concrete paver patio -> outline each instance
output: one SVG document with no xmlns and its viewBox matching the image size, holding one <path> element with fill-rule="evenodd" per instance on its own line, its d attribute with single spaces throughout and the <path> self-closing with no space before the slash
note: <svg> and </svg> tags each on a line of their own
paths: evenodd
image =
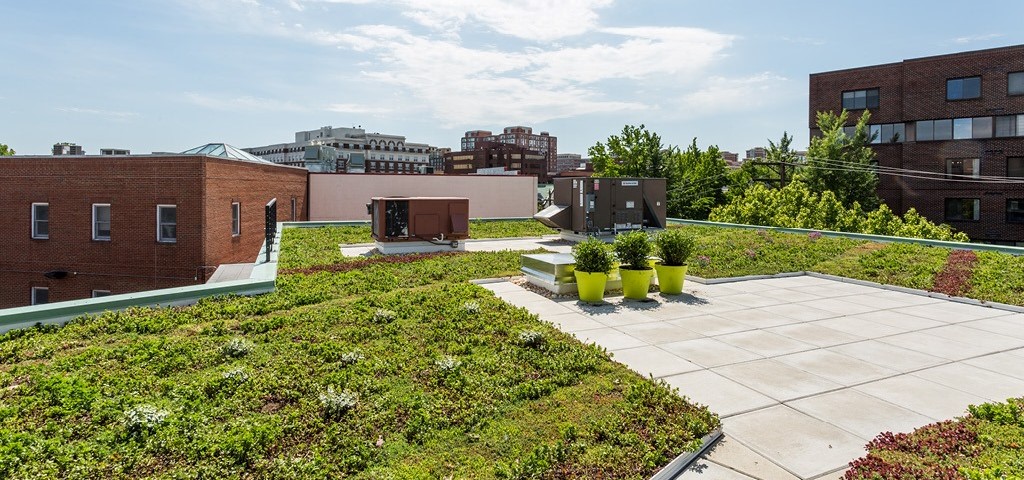
<svg viewBox="0 0 1024 480">
<path fill-rule="evenodd" d="M 688 281 L 683 296 L 662 296 L 653 292 L 646 303 L 608 296 L 604 305 L 581 304 L 575 298 L 549 299 L 507 282 L 483 284 L 498 296 L 532 312 L 578 338 L 604 347 L 618 360 L 642 374 L 662 379 L 696 402 L 703 403 L 722 416 L 725 436 L 681 478 L 724 479 L 785 479 L 838 478 L 850 461 L 864 454 L 864 444 L 883 431 L 908 431 L 926 424 L 963 415 L 968 405 L 1024 394 L 1024 314 L 812 276 L 796 276 L 707 285 Z"/>
</svg>

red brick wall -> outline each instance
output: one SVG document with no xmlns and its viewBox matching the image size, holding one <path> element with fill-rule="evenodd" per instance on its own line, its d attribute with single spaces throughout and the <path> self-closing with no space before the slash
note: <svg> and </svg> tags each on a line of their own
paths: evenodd
<svg viewBox="0 0 1024 480">
<path fill-rule="evenodd" d="M 1010 47 L 909 60 L 897 63 L 815 74 L 810 76 L 809 123 L 812 135 L 818 134 L 815 123 L 816 111 L 840 111 L 842 91 L 876 88 L 880 90 L 880 107 L 872 110 L 871 124 L 909 122 L 920 120 L 998 116 L 1024 113 L 1024 96 L 1007 96 L 1007 73 L 1024 71 L 1024 46 Z M 1024 199 L 1024 185 L 940 181 L 881 175 L 878 193 L 893 210 L 901 213 L 913 207 L 932 221 L 949 223 L 975 240 L 1010 242 L 1024 242 L 1024 225 L 1006 223 L 1006 199 Z M 1006 176 L 1006 157 L 1024 156 L 1024 136 L 1010 138 L 910 142 L 894 145 L 873 145 L 880 165 L 928 172 L 945 173 L 947 159 L 979 157 L 982 176 Z M 980 198 L 981 212 L 979 221 L 946 221 L 945 198 Z M 946 100 L 946 79 L 981 76 L 981 98 L 951 101 Z M 851 112 L 850 125 L 856 121 L 860 114 L 859 110 Z"/>
<path fill-rule="evenodd" d="M 210 275 L 218 264 L 252 262 L 259 252 L 264 239 L 265 205 L 273 198 L 277 198 L 277 221 L 291 221 L 291 199 L 296 198 L 296 221 L 308 218 L 306 207 L 306 188 L 308 172 L 303 168 L 253 164 L 208 158 L 205 163 L 205 195 L 204 236 L 205 240 L 204 265 L 214 268 L 205 268 Z M 231 234 L 231 205 L 234 201 L 241 203 L 241 234 L 236 237 Z"/>
<path fill-rule="evenodd" d="M 218 263 L 250 261 L 255 258 L 263 238 L 263 196 L 286 196 L 279 219 L 287 219 L 291 195 L 297 196 L 301 216 L 306 216 L 305 170 L 196 156 L 138 156 L 106 157 L 0 157 L 0 217 L 5 233 L 0 256 L 0 308 L 28 305 L 31 286 L 49 286 L 51 302 L 90 297 L 92 290 L 109 290 L 114 294 L 203 283 Z M 156 242 L 156 207 L 159 203 L 177 205 L 177 243 Z M 111 240 L 92 241 L 92 203 L 111 204 Z M 31 203 L 49 202 L 49 239 L 31 239 Z M 234 195 L 243 200 L 243 236 L 234 240 L 230 234 L 230 199 Z M 73 272 L 67 279 L 49 280 L 42 273 L 54 270 Z M 227 205 L 216 211 L 211 206 L 222 203 Z M 212 217 L 203 213 L 208 206 Z"/>
</svg>

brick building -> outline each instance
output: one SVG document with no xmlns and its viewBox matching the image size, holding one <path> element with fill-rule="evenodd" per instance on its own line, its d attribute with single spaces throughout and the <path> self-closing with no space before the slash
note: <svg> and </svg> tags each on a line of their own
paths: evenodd
<svg viewBox="0 0 1024 480">
<path fill-rule="evenodd" d="M 325 126 L 315 130 L 295 132 L 295 142 L 268 145 L 242 149 L 247 152 L 261 157 L 274 163 L 297 166 L 305 166 L 307 146 L 326 146 L 336 148 L 338 157 L 336 159 L 339 173 L 373 173 L 416 174 L 425 173 L 430 163 L 431 156 L 438 148 L 424 143 L 407 142 L 406 136 L 368 132 L 360 127 L 339 127 Z"/>
<path fill-rule="evenodd" d="M 508 171 L 516 171 L 521 175 L 529 175 L 536 176 L 540 184 L 550 182 L 547 167 L 547 159 L 545 155 L 518 145 L 490 141 L 492 142 L 476 142 L 473 150 L 448 153 L 444 155 L 444 174 L 468 174 L 477 173 L 480 169 L 503 168 Z"/>
<path fill-rule="evenodd" d="M 245 159 L 217 156 L 226 150 L 213 148 L 202 154 L 165 154 L 118 156 L 22 156 L 0 157 L 0 212 L 5 233 L 0 265 L 0 308 L 4 308 L 204 283 L 219 264 L 252 262 L 258 254 L 264 239 L 265 204 L 272 198 L 278 198 L 278 221 L 306 218 L 307 176 L 305 169 L 276 165 L 253 158 Z"/>
<path fill-rule="evenodd" d="M 809 124 L 812 136 L 821 133 L 816 129 L 815 116 L 820 111 L 850 110 L 850 130 L 865 109 L 871 112 L 870 130 L 877 134 L 873 146 L 880 166 L 904 169 L 900 175 L 880 174 L 879 194 L 894 211 L 903 212 L 912 207 L 932 221 L 948 223 L 969 235 L 972 240 L 1005 244 L 1024 244 L 1024 45 L 906 60 L 894 63 L 814 74 L 810 76 Z"/>
<path fill-rule="evenodd" d="M 465 152 L 477 149 L 479 145 L 483 145 L 489 142 L 496 142 L 515 145 L 537 152 L 543 155 L 545 159 L 545 168 L 548 173 L 558 171 L 557 137 L 552 136 L 547 132 L 542 132 L 534 135 L 531 127 L 519 126 L 504 127 L 503 133 L 493 135 L 491 131 L 481 130 L 467 131 L 461 141 L 461 149 Z"/>
</svg>

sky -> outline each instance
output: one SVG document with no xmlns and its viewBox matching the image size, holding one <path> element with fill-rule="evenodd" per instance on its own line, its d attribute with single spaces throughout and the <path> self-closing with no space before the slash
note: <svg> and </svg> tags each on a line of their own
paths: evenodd
<svg viewBox="0 0 1024 480">
<path fill-rule="evenodd" d="M 1024 1 L 992 0 L 972 13 L 962 2 L 913 0 L 856 4 L 830 1 L 676 0 L 5 0 L 0 5 L 0 141 L 22 154 L 48 154 L 54 142 L 75 142 L 94 155 L 101 148 L 130 148 L 133 153 L 178 152 L 210 142 L 225 142 L 241 148 L 294 141 L 294 132 L 330 125 L 405 136 L 409 141 L 456 148 L 466 130 L 497 130 L 521 124 L 557 136 L 559 153 L 578 153 L 631 125 L 644 124 L 668 145 L 713 145 L 739 154 L 790 132 L 799 150 L 808 144 L 808 74 L 992 47 L 1024 44 Z"/>
</svg>

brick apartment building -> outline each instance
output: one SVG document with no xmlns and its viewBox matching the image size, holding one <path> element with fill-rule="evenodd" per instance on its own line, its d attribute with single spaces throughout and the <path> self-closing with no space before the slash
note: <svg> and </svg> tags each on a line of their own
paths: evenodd
<svg viewBox="0 0 1024 480">
<path fill-rule="evenodd" d="M 264 239 L 265 206 L 270 199 L 278 198 L 278 221 L 306 219 L 307 175 L 306 169 L 276 165 L 254 158 L 229 158 L 228 149 L 212 147 L 199 154 L 166 154 L 118 156 L 28 156 L 0 157 L 0 209 L 5 233 L 0 261 L 0 308 L 76 299 L 204 283 L 219 264 L 252 262 L 258 254 Z"/>
<path fill-rule="evenodd" d="M 518 126 L 504 127 L 502 134 L 494 134 L 490 131 L 482 130 L 467 131 L 461 141 L 461 150 L 465 152 L 477 149 L 479 145 L 483 145 L 489 142 L 496 142 L 515 145 L 537 152 L 543 155 L 545 159 L 545 168 L 548 173 L 558 171 L 557 137 L 552 136 L 547 132 L 533 133 L 532 127 Z"/>
<path fill-rule="evenodd" d="M 932 176 L 908 172 L 903 175 L 880 175 L 879 194 L 894 211 L 903 212 L 912 207 L 934 222 L 946 222 L 968 234 L 974 241 L 1024 245 L 1024 45 L 906 60 L 901 62 L 814 74 L 810 75 L 809 124 L 812 136 L 821 133 L 816 129 L 815 116 L 818 111 L 850 111 L 851 126 L 866 108 L 871 112 L 871 131 L 878 134 L 873 145 L 880 166 L 929 172 Z"/>
<path fill-rule="evenodd" d="M 507 171 L 517 171 L 519 175 L 529 175 L 536 176 L 539 183 L 550 183 L 547 166 L 547 159 L 545 155 L 539 152 L 517 145 L 490 141 L 492 142 L 476 142 L 473 150 L 448 153 L 444 155 L 444 174 L 473 174 L 482 169 L 503 168 Z"/>
</svg>

